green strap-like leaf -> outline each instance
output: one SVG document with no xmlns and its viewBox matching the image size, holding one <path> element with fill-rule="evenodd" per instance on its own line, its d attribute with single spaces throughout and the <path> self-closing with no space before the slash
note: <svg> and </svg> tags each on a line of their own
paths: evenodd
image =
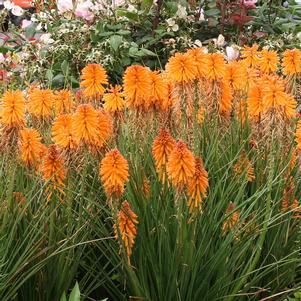
<svg viewBox="0 0 301 301">
<path fill-rule="evenodd" d="M 80 292 L 78 283 L 77 281 L 73 289 L 72 290 L 71 295 L 70 293 L 69 301 L 80 301 Z"/>
</svg>

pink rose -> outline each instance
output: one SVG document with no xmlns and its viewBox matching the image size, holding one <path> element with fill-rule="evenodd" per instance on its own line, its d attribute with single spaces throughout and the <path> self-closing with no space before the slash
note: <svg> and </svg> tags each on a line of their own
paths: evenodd
<svg viewBox="0 0 301 301">
<path fill-rule="evenodd" d="M 21 21 L 23 22 L 22 23 L 21 28 L 24 29 L 31 25 L 32 23 L 32 21 L 25 19 Z"/>
<path fill-rule="evenodd" d="M 75 11 L 75 15 L 78 17 L 80 17 L 88 21 L 89 21 L 93 20 L 94 16 L 94 15 L 90 10 L 91 7 L 93 7 L 93 3 L 90 1 L 88 0 L 78 4 Z"/>
<path fill-rule="evenodd" d="M 243 0 L 244 5 L 248 8 L 251 9 L 257 8 L 256 7 L 257 0 Z"/>
<path fill-rule="evenodd" d="M 68 11 L 72 11 L 73 9 L 73 1 L 71 0 L 57 0 L 57 6 L 59 14 L 62 14 Z"/>
</svg>

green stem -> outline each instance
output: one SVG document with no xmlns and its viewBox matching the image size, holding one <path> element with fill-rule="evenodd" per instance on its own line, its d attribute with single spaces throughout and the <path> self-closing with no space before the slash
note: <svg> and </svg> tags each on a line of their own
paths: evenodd
<svg viewBox="0 0 301 301">
<path fill-rule="evenodd" d="M 268 228 L 268 224 L 270 216 L 272 196 L 271 195 L 273 178 L 274 162 L 273 149 L 270 154 L 269 166 L 268 185 L 267 187 L 268 191 L 266 207 L 266 209 L 263 228 L 257 245 L 257 249 L 255 253 L 254 257 L 249 266 L 244 274 L 244 275 L 234 288 L 232 294 L 225 300 L 229 301 L 232 301 L 236 296 L 240 289 L 244 286 L 247 281 L 249 276 L 255 268 L 260 258 L 263 246 L 267 232 Z M 272 144 L 273 142 L 273 132 L 272 134 Z"/>
</svg>

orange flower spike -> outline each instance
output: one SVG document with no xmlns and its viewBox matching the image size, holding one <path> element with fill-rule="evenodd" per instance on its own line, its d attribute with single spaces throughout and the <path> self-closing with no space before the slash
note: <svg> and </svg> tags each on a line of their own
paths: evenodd
<svg viewBox="0 0 301 301">
<path fill-rule="evenodd" d="M 236 174 L 240 175 L 246 172 L 248 182 L 252 182 L 255 180 L 254 169 L 245 152 L 246 151 L 243 151 L 238 161 L 234 166 L 234 170 Z"/>
<path fill-rule="evenodd" d="M 15 201 L 16 201 L 19 206 L 24 206 L 26 203 L 26 199 L 23 193 L 21 192 L 13 192 L 13 196 Z"/>
<path fill-rule="evenodd" d="M 150 181 L 148 180 L 146 176 L 143 176 L 142 187 L 141 189 L 143 193 L 146 198 L 149 198 L 151 193 Z"/>
<path fill-rule="evenodd" d="M 277 81 L 276 79 L 270 78 L 270 81 L 265 83 L 265 85 L 263 89 L 263 107 L 264 111 L 268 111 L 270 109 L 274 109 L 278 110 L 282 107 L 286 105 L 288 100 L 287 95 L 284 90 L 285 88 L 283 84 L 282 86 L 282 83 Z"/>
<path fill-rule="evenodd" d="M 197 73 L 198 75 L 198 70 L 195 61 L 194 56 L 189 53 L 182 54 L 180 53 L 176 53 L 175 55 L 170 58 L 166 66 L 166 70 L 170 79 L 175 83 L 187 83 L 196 79 Z"/>
<path fill-rule="evenodd" d="M 45 146 L 41 143 L 41 139 L 40 135 L 36 129 L 23 129 L 20 133 L 20 138 L 19 145 L 21 154 L 21 158 L 24 163 L 28 166 L 31 166 L 37 163 L 38 163 L 42 156 L 43 155 Z"/>
<path fill-rule="evenodd" d="M 223 55 L 218 53 L 213 53 L 208 55 L 208 69 L 207 78 L 211 80 L 217 80 L 222 78 L 225 76 L 226 68 L 226 64 Z"/>
<path fill-rule="evenodd" d="M 283 73 L 286 75 L 294 75 L 300 73 L 301 73 L 301 51 L 298 49 L 288 49 L 284 52 L 282 61 Z"/>
<path fill-rule="evenodd" d="M 28 104 L 28 110 L 34 117 L 39 118 L 47 118 L 51 117 L 52 111 L 53 106 L 55 98 L 53 92 L 49 89 L 44 89 L 44 90 L 35 88 L 29 95 Z"/>
<path fill-rule="evenodd" d="M 58 117 L 56 119 L 53 123 L 52 130 L 52 138 L 55 143 L 61 147 L 68 149 L 75 149 L 77 146 L 73 136 L 72 115 L 70 114 L 64 114 L 66 115 L 61 115 Z"/>
<path fill-rule="evenodd" d="M 162 74 L 161 74 L 156 71 L 154 71 L 149 73 L 149 74 L 151 81 L 151 100 L 152 104 L 158 108 L 160 108 L 164 106 L 164 102 L 168 96 L 168 88 L 167 83 Z"/>
<path fill-rule="evenodd" d="M 61 192 L 61 187 L 65 186 L 64 185 L 64 181 L 66 177 L 66 171 L 64 167 L 64 163 L 62 159 L 60 159 L 60 157 L 57 146 L 54 144 L 50 144 L 52 145 L 49 145 L 47 154 L 45 157 L 41 166 L 41 171 L 44 181 L 49 181 L 54 185 L 52 186 L 54 190 L 60 190 Z"/>
<path fill-rule="evenodd" d="M 200 106 L 197 113 L 197 121 L 199 125 L 202 125 L 204 122 L 206 113 L 206 109 L 202 106 Z"/>
<path fill-rule="evenodd" d="M 236 205 L 233 203 L 231 201 L 226 210 L 226 215 L 228 215 L 227 219 L 224 222 L 222 228 L 223 235 L 232 230 L 238 225 L 239 217 L 240 213 L 239 210 L 235 210 Z"/>
<path fill-rule="evenodd" d="M 73 116 L 72 124 L 73 126 L 73 136 L 77 144 L 84 143 L 90 145 L 94 145 L 98 139 L 98 112 L 94 109 L 92 105 L 88 104 L 78 105 L 76 112 Z"/>
<path fill-rule="evenodd" d="M 258 80 L 260 76 L 260 71 L 256 69 L 252 68 L 247 68 L 246 70 L 247 76 L 246 83 L 247 87 L 252 87 L 250 86 L 256 85 L 258 84 Z"/>
<path fill-rule="evenodd" d="M 247 78 L 247 70 L 244 65 L 240 62 L 234 61 L 230 62 L 226 65 L 226 70 L 224 79 L 228 81 L 233 89 L 236 91 L 245 89 L 246 88 Z"/>
<path fill-rule="evenodd" d="M 178 96 L 176 92 L 175 94 L 174 83 L 170 80 L 166 79 L 167 85 L 167 96 L 163 101 L 161 105 L 161 109 L 165 111 L 169 110 L 170 109 L 179 101 L 179 97 Z"/>
<path fill-rule="evenodd" d="M 301 208 L 299 203 L 297 199 L 294 199 L 293 203 L 292 204 L 292 212 L 295 214 L 291 217 L 294 218 L 301 218 Z"/>
<path fill-rule="evenodd" d="M 124 184 L 128 181 L 129 177 L 129 171 L 128 164 L 127 160 L 123 157 L 117 149 L 112 149 L 114 150 L 109 151 L 102 160 L 100 166 L 100 178 L 102 182 L 105 191 L 108 197 L 115 196 L 118 198 L 121 196 L 124 191 Z"/>
<path fill-rule="evenodd" d="M 287 212 L 289 209 L 289 199 L 286 193 L 285 193 L 283 198 L 281 202 L 281 206 L 280 211 L 283 213 Z"/>
<path fill-rule="evenodd" d="M 127 106 L 131 109 L 142 109 L 146 111 L 149 108 L 150 104 L 151 85 L 150 72 L 147 68 L 138 65 L 134 65 L 127 68 L 124 74 L 124 79 L 123 77 L 124 85 L 124 93 L 126 101 Z"/>
<path fill-rule="evenodd" d="M 263 111 L 263 92 L 262 85 L 252 85 L 249 90 L 248 97 L 248 101 L 247 99 L 248 105 L 248 112 L 250 117 L 253 118 L 257 119 Z"/>
<path fill-rule="evenodd" d="M 195 64 L 197 68 L 197 78 L 201 78 L 206 77 L 208 71 L 207 70 L 207 69 L 209 58 L 207 53 L 204 53 L 202 48 L 192 48 L 194 49 L 189 49 L 187 52 L 187 54 L 192 56 L 195 62 Z"/>
<path fill-rule="evenodd" d="M 189 150 L 187 146 L 184 142 L 180 140 L 175 146 L 170 154 L 167 165 L 167 169 L 168 175 L 172 183 L 176 188 L 180 190 L 184 188 L 188 183 L 195 173 L 195 159 L 193 153 Z"/>
<path fill-rule="evenodd" d="M 64 90 L 57 91 L 55 94 L 54 103 L 55 112 L 57 115 L 71 112 L 73 107 L 73 97 L 71 91 L 69 90 L 64 89 Z"/>
<path fill-rule="evenodd" d="M 97 147 L 103 147 L 104 145 L 109 139 L 112 135 L 113 131 L 113 122 L 109 115 L 104 111 L 100 110 L 98 112 L 97 135 L 97 139 L 96 143 Z"/>
<path fill-rule="evenodd" d="M 168 160 L 168 158 L 173 149 L 175 145 L 175 141 L 168 131 L 164 129 L 161 129 L 158 135 L 155 139 L 152 146 L 152 152 L 157 172 L 162 183 L 165 183 L 166 171 L 166 167 Z"/>
<path fill-rule="evenodd" d="M 83 89 L 84 87 L 83 93 L 86 97 L 91 98 L 98 98 L 98 97 L 103 95 L 105 91 L 104 85 L 108 84 L 108 79 L 106 71 L 101 65 L 97 64 L 88 64 L 87 66 L 82 69 L 81 81 L 80 85 Z"/>
<path fill-rule="evenodd" d="M 117 222 L 113 226 L 116 239 L 120 239 L 123 241 L 127 256 L 128 256 L 128 262 L 130 265 L 130 259 L 137 234 L 137 231 L 138 217 L 131 209 L 129 204 L 128 201 L 124 201 L 121 206 L 121 208 L 119 212 L 118 211 Z"/>
<path fill-rule="evenodd" d="M 221 80 L 220 87 L 221 89 L 219 103 L 219 109 L 220 113 L 227 115 L 231 114 L 233 96 L 230 85 L 228 81 L 223 80 L 222 82 Z"/>
<path fill-rule="evenodd" d="M 296 136 L 295 141 L 296 141 L 298 150 L 301 150 L 301 120 L 298 120 L 296 129 L 295 138 Z"/>
<path fill-rule="evenodd" d="M 114 113 L 123 111 L 125 106 L 124 97 L 124 95 L 122 91 L 122 87 L 119 85 L 113 86 L 111 85 L 110 87 L 104 95 L 103 97 L 104 103 L 104 109 L 106 112 L 114 114 Z"/>
<path fill-rule="evenodd" d="M 296 112 L 297 102 L 293 95 L 287 93 L 286 102 L 284 105 L 284 110 L 285 116 L 289 119 L 291 119 L 295 117 L 296 116 Z"/>
<path fill-rule="evenodd" d="M 245 99 L 241 99 L 238 103 L 237 108 L 237 116 L 238 120 L 242 123 L 240 124 L 244 124 L 247 118 L 247 103 Z"/>
<path fill-rule="evenodd" d="M 298 148 L 296 146 L 294 149 L 293 147 L 292 154 L 290 160 L 289 169 L 288 169 L 290 173 L 293 170 L 297 163 Z"/>
<path fill-rule="evenodd" d="M 277 66 L 279 63 L 279 59 L 277 53 L 277 52 L 270 50 L 262 50 L 260 53 L 259 67 L 262 72 L 265 73 L 273 73 L 278 70 L 277 69 L 278 67 Z"/>
<path fill-rule="evenodd" d="M 7 91 L 3 94 L 1 109 L 1 123 L 6 126 L 15 126 L 17 127 L 24 126 L 25 122 L 25 99 L 23 95 L 22 91 L 18 90 L 14 91 Z"/>
<path fill-rule="evenodd" d="M 188 188 L 188 194 L 190 198 L 188 202 L 190 213 L 194 210 L 192 209 L 197 209 L 201 210 L 202 203 L 202 199 L 204 199 L 207 195 L 207 191 L 209 186 L 208 175 L 208 174 L 203 165 L 202 159 L 200 157 L 196 157 L 198 158 L 195 158 L 195 172 L 193 178 L 189 181 Z"/>
<path fill-rule="evenodd" d="M 241 56 L 244 62 L 246 63 L 247 67 L 251 67 L 252 68 L 256 67 L 259 61 L 259 53 L 258 48 L 260 47 L 256 44 L 255 43 L 252 47 L 244 46 L 244 48 L 241 53 Z"/>
</svg>

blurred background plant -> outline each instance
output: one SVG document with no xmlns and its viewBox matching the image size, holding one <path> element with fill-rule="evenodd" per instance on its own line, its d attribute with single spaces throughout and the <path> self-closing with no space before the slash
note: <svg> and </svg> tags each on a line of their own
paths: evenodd
<svg viewBox="0 0 301 301">
<path fill-rule="evenodd" d="M 125 68 L 134 63 L 146 65 L 153 69 L 160 68 L 171 54 L 177 51 L 182 51 L 190 47 L 199 47 L 203 45 L 219 51 L 225 51 L 225 47 L 234 44 L 239 46 L 256 42 L 262 45 L 279 50 L 284 48 L 299 47 L 301 35 L 300 23 L 301 5 L 294 0 L 287 1 L 225 0 L 227 1 L 213 0 L 190 1 L 180 0 L 174 1 L 162 0 L 152 1 L 148 0 L 136 1 L 104 1 L 88 0 L 79 2 L 61 1 L 47 1 L 36 1 L 37 10 L 32 14 L 33 9 L 19 11 L 6 4 L 2 16 L 13 13 L 20 15 L 19 24 L 9 22 L 9 34 L 2 35 L 0 49 L 0 65 L 2 65 L 0 77 L 26 77 L 27 81 L 35 81 L 38 75 L 40 81 L 47 81 L 50 86 L 63 86 L 67 82 L 71 82 L 73 87 L 79 87 L 76 75 L 87 63 L 101 63 L 107 70 L 113 82 L 120 83 L 121 77 Z M 14 68 L 10 65 L 11 60 L 15 61 Z M 8 20 L 5 16 L 1 20 Z M 218 39 L 219 34 L 222 38 Z"/>
</svg>

